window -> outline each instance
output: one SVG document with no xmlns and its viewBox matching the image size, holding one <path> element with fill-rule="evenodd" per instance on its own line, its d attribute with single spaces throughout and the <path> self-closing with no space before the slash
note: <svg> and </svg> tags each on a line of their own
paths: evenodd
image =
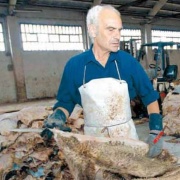
<svg viewBox="0 0 180 180">
<path fill-rule="evenodd" d="M 26 24 L 22 24 L 20 25 L 23 48 L 24 51 L 51 51 L 72 50 L 84 50 L 83 44 L 82 31 L 82 27 L 80 26 L 70 26 L 50 25 L 44 25 Z"/>
<path fill-rule="evenodd" d="M 160 42 L 158 41 L 165 42 L 171 42 L 180 43 L 180 31 L 168 31 L 156 30 L 152 30 L 152 42 Z M 173 47 L 167 46 L 164 48 L 168 49 L 175 49 L 178 47 L 175 45 L 171 46 Z"/>
<path fill-rule="evenodd" d="M 2 23 L 0 23 L 0 51 L 5 51 L 5 46 L 3 32 Z"/>
<path fill-rule="evenodd" d="M 141 33 L 140 29 L 122 29 L 121 34 L 121 41 L 127 42 L 131 40 L 131 41 L 135 42 L 137 47 L 135 48 L 140 49 L 141 45 Z"/>
</svg>

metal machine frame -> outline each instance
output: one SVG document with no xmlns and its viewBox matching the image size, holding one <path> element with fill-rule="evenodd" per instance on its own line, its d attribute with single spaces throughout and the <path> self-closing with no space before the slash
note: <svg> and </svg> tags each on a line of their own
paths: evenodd
<svg viewBox="0 0 180 180">
<path fill-rule="evenodd" d="M 157 48 L 154 60 L 156 61 L 156 62 L 153 67 L 153 64 L 150 64 L 151 68 L 153 68 L 155 69 L 155 74 L 156 78 L 158 76 L 158 72 L 159 70 L 163 70 L 164 71 L 164 75 L 162 76 L 166 76 L 169 73 L 169 77 L 171 73 L 172 75 L 171 79 L 170 76 L 168 81 L 170 81 L 176 79 L 177 74 L 176 70 L 177 71 L 178 70 L 176 65 L 170 65 L 169 58 L 168 54 L 167 53 L 164 48 L 166 46 L 170 46 L 177 45 L 177 47 L 179 47 L 179 43 L 171 42 L 153 42 L 155 43 L 150 43 L 141 45 L 141 46 L 138 57 L 138 61 L 140 61 L 141 58 L 144 53 L 143 49 L 145 48 L 143 47 L 157 47 Z M 174 72 L 175 70 L 176 75 L 173 76 L 172 72 L 171 72 L 174 68 Z M 159 63 L 161 60 L 161 67 L 159 67 Z M 166 72 L 168 71 L 169 69 L 169 72 Z M 168 77 L 163 77 L 166 78 Z"/>
</svg>

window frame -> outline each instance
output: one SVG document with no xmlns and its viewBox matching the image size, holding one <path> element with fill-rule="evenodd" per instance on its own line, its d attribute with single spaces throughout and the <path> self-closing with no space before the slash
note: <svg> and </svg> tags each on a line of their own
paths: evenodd
<svg viewBox="0 0 180 180">
<path fill-rule="evenodd" d="M 6 50 L 5 38 L 5 34 L 3 22 L 0 21 L 0 26 L 1 26 L 0 30 L 0 34 L 2 34 L 1 38 L 2 36 L 2 42 L 0 38 L 0 52 L 5 52 Z M 2 33 L 1 31 L 2 28 Z"/>
<path fill-rule="evenodd" d="M 72 51 L 76 50 L 80 51 L 84 51 L 83 33 L 83 29 L 82 25 L 75 25 L 69 24 L 71 25 L 53 24 L 49 24 L 29 23 L 25 22 L 27 23 L 20 23 L 20 31 L 22 47 L 23 51 L 67 51 Z M 27 39 L 27 35 L 31 35 L 35 37 L 36 35 L 36 40 L 32 41 L 28 40 Z M 71 41 L 71 40 L 73 36 L 77 38 L 76 36 L 80 37 L 79 38 L 79 42 L 75 42 Z M 66 36 L 70 38 L 65 42 L 62 42 L 61 39 L 62 38 Z M 56 36 L 59 36 L 59 41 L 52 40 L 52 37 L 56 35 Z M 42 36 L 42 41 L 39 41 L 40 36 Z M 30 45 L 30 47 L 28 50 L 28 45 Z M 44 42 L 43 39 L 43 34 L 44 36 Z M 37 28 L 35 31 L 35 27 Z M 26 42 L 27 41 L 27 44 L 25 44 Z M 34 46 L 37 45 L 37 47 Z"/>
</svg>

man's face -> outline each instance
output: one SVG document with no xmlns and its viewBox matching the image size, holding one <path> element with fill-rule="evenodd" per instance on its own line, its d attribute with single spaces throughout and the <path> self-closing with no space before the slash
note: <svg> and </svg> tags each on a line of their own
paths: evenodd
<svg viewBox="0 0 180 180">
<path fill-rule="evenodd" d="M 99 16 L 99 21 L 97 29 L 96 36 L 94 40 L 94 44 L 104 51 L 115 52 L 119 49 L 121 32 L 122 27 L 122 23 L 121 19 L 118 14 L 111 10 L 107 9 L 106 9 L 102 11 Z"/>
</svg>

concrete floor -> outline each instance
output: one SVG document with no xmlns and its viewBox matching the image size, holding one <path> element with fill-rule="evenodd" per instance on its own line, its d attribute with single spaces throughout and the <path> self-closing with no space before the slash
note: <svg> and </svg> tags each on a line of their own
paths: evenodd
<svg viewBox="0 0 180 180">
<path fill-rule="evenodd" d="M 36 105 L 36 106 L 39 105 L 53 106 L 56 101 L 55 99 L 46 99 L 44 100 L 36 100 L 27 102 L 19 103 L 12 103 L 1 105 L 0 106 L 0 115 L 6 113 L 10 112 L 14 112 L 18 111 L 23 108 Z M 178 162 L 180 165 L 180 138 L 178 139 L 179 141 L 179 143 L 169 143 L 165 141 L 174 138 L 170 136 L 163 136 L 163 148 L 168 150 L 168 151 L 174 155 L 178 158 Z M 145 141 L 147 141 L 146 140 L 148 136 L 149 130 L 148 126 L 148 122 L 142 124 L 136 125 L 137 132 L 140 140 Z"/>
<path fill-rule="evenodd" d="M 53 106 L 56 101 L 53 97 L 53 99 L 49 98 L 50 99 L 34 100 L 26 102 L 12 103 L 1 104 L 0 107 L 0 114 L 6 113 L 19 111 L 20 110 L 26 107 L 32 106 L 36 105 L 36 106 L 38 105 Z"/>
</svg>

